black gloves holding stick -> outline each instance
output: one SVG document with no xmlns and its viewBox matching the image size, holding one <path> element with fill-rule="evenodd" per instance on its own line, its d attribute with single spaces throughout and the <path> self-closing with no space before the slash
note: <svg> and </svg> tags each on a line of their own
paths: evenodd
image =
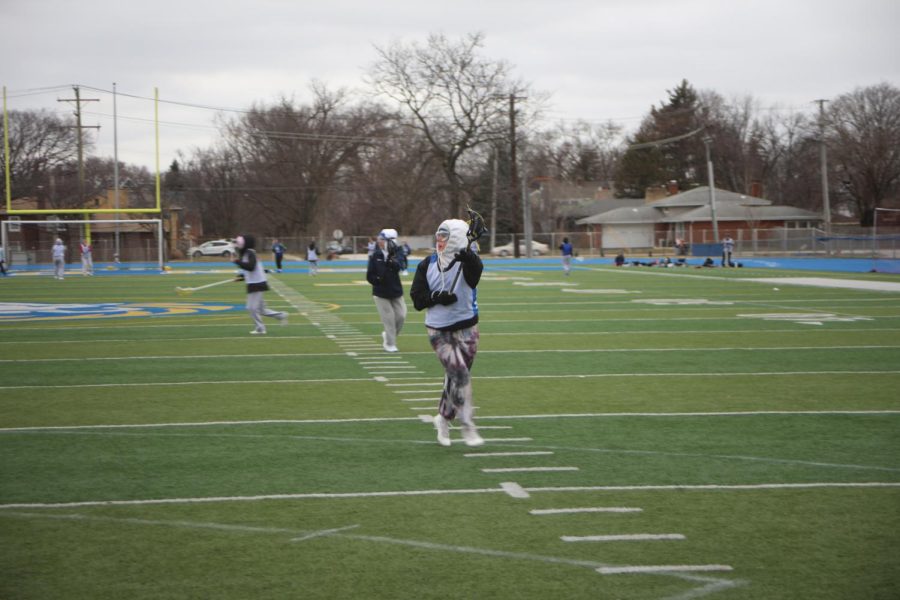
<svg viewBox="0 0 900 600">
<path fill-rule="evenodd" d="M 432 305 L 449 305 L 455 303 L 458 299 L 456 294 L 451 292 L 445 291 L 433 291 L 431 297 Z"/>
</svg>

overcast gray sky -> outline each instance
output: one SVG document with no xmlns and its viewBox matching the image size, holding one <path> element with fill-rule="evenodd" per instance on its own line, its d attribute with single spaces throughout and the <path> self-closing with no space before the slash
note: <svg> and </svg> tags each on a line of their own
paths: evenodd
<svg viewBox="0 0 900 600">
<path fill-rule="evenodd" d="M 362 75 L 377 56 L 373 48 L 396 40 L 423 42 L 429 33 L 441 32 L 453 38 L 479 30 L 487 36 L 483 55 L 513 64 L 515 76 L 552 95 L 548 118 L 559 120 L 615 121 L 632 130 L 653 104 L 658 105 L 683 78 L 699 89 L 713 89 L 728 98 L 750 94 L 767 107 L 813 111 L 812 100 L 832 97 L 883 81 L 900 86 L 900 0 L 463 0 L 432 2 L 425 0 L 153 0 L 0 0 L 2 83 L 7 89 L 9 109 L 47 108 L 70 113 L 73 107 L 56 99 L 72 97 L 71 83 L 110 91 L 117 82 L 119 159 L 153 167 L 153 103 L 125 95 L 151 97 L 158 86 L 161 99 L 215 107 L 247 108 L 252 102 L 269 102 L 283 95 L 306 101 L 309 81 L 317 79 L 332 87 L 363 88 Z M 212 144 L 214 110 L 160 105 L 161 165 L 165 170 L 178 151 Z M 111 94 L 84 88 L 81 97 L 101 99 L 83 106 L 85 125 L 100 125 L 97 153 L 112 156 L 113 124 Z"/>
</svg>

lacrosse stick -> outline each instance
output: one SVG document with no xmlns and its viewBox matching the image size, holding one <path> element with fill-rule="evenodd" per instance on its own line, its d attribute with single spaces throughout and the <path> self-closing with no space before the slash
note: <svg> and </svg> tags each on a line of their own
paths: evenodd
<svg viewBox="0 0 900 600">
<path fill-rule="evenodd" d="M 202 290 L 208 288 L 233 282 L 239 280 L 232 278 L 220 281 L 196 287 L 175 287 L 176 292 L 180 295 L 189 295 L 196 291 Z"/>
<path fill-rule="evenodd" d="M 469 216 L 468 224 L 469 226 L 466 236 L 467 240 L 467 246 L 466 250 L 470 249 L 471 244 L 475 242 L 488 231 L 483 218 L 479 213 L 467 207 L 467 212 Z M 455 289 L 462 271 L 462 265 L 460 265 L 450 288 L 451 293 L 455 293 Z"/>
</svg>

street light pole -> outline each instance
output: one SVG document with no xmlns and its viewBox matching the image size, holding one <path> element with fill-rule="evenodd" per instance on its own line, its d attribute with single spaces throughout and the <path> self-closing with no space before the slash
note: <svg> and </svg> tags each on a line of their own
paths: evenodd
<svg viewBox="0 0 900 600">
<path fill-rule="evenodd" d="M 706 135 L 703 139 L 705 147 L 708 172 L 710 207 L 710 211 L 713 229 L 714 242 L 719 244 L 719 238 L 717 218 L 716 208 L 715 191 L 713 164 L 711 160 L 710 147 L 711 138 Z"/>
<path fill-rule="evenodd" d="M 820 171 L 822 191 L 823 213 L 824 218 L 825 236 L 828 241 L 826 247 L 827 253 L 831 255 L 831 213 L 828 184 L 827 165 L 827 150 L 825 140 L 825 123 L 824 104 L 827 100 L 823 99 L 815 100 L 819 105 L 819 131 L 820 153 Z"/>
</svg>

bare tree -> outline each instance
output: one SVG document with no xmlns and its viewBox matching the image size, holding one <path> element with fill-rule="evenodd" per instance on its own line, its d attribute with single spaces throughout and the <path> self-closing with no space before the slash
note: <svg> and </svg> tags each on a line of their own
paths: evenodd
<svg viewBox="0 0 900 600">
<path fill-rule="evenodd" d="M 347 178 L 352 172 L 351 166 L 359 154 L 386 134 L 390 116 L 377 107 L 349 104 L 347 91 L 332 91 L 314 82 L 312 104 L 298 107 L 292 100 L 282 98 L 277 105 L 270 107 L 255 107 L 238 119 L 227 124 L 223 133 L 228 147 L 240 166 L 241 176 L 248 189 L 249 200 L 258 208 L 257 216 L 267 221 L 261 227 L 276 235 L 286 235 L 320 229 L 328 224 L 327 204 L 337 199 L 339 191 L 349 185 Z"/>
<path fill-rule="evenodd" d="M 622 127 L 611 122 L 598 125 L 584 121 L 578 121 L 573 124 L 561 123 L 550 129 L 533 136 L 530 144 L 532 161 L 530 171 L 569 183 L 600 182 L 609 187 L 614 177 L 616 164 L 622 153 L 620 138 Z"/>
<path fill-rule="evenodd" d="M 373 235 L 372 225 L 379 227 L 389 226 L 397 228 L 402 236 L 426 232 L 431 233 L 436 222 L 446 218 L 440 204 L 429 200 L 439 195 L 443 176 L 441 168 L 430 149 L 429 143 L 420 135 L 406 131 L 397 131 L 398 135 L 384 140 L 361 155 L 354 165 L 354 178 L 356 218 L 352 221 L 367 224 L 369 228 L 357 233 Z"/>
<path fill-rule="evenodd" d="M 228 148 L 221 147 L 205 150 L 198 150 L 185 164 L 182 170 L 185 190 L 185 203 L 192 209 L 198 212 L 201 216 L 205 236 L 216 237 L 234 237 L 239 231 L 239 227 L 249 225 L 243 221 L 242 209 L 248 209 L 244 192 L 240 166 L 236 155 Z"/>
<path fill-rule="evenodd" d="M 861 88 L 839 97 L 831 104 L 827 113 L 829 155 L 835 167 L 834 177 L 840 184 L 840 191 L 852 198 L 858 208 L 861 225 L 871 225 L 874 207 L 882 206 L 886 200 L 896 200 L 900 189 L 900 89 L 887 83 Z"/>
<path fill-rule="evenodd" d="M 10 111 L 8 115 L 9 125 L 9 159 L 12 193 L 15 197 L 34 196 L 48 202 L 52 208 L 67 206 L 65 194 L 51 193 L 51 189 L 56 189 L 56 182 L 50 182 L 51 172 L 65 173 L 67 164 L 73 170 L 78 167 L 75 163 L 77 154 L 77 132 L 74 128 L 74 120 L 70 117 L 62 118 L 46 110 L 37 111 Z M 0 147 L 0 158 L 5 150 Z M 65 187 L 60 185 L 61 191 Z"/>
<path fill-rule="evenodd" d="M 818 147 L 810 135 L 815 124 L 806 115 L 796 112 L 781 113 L 775 106 L 772 111 L 754 123 L 752 154 L 756 155 L 752 159 L 756 165 L 756 174 L 763 187 L 763 195 L 768 199 L 781 204 L 787 204 L 815 211 L 821 210 L 821 197 L 818 161 Z"/>
<path fill-rule="evenodd" d="M 483 44 L 483 35 L 475 32 L 457 41 L 448 40 L 443 34 L 431 34 L 424 46 L 414 43 L 407 45 L 397 42 L 387 47 L 376 47 L 379 58 L 370 69 L 368 81 L 376 93 L 397 102 L 412 115 L 407 125 L 425 137 L 446 179 L 446 194 L 451 214 L 461 216 L 466 185 L 460 174 L 460 161 L 468 151 L 481 145 L 508 136 L 509 121 L 508 100 L 510 95 L 522 95 L 526 90 L 525 85 L 511 78 L 511 68 L 506 62 L 491 60 L 478 54 Z"/>
</svg>

